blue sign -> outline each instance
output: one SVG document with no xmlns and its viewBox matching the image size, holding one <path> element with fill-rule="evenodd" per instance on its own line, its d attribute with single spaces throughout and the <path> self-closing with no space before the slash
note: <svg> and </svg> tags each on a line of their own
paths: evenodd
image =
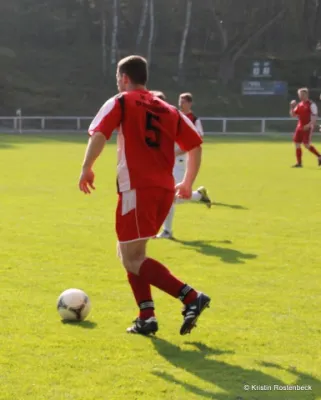
<svg viewBox="0 0 321 400">
<path fill-rule="evenodd" d="M 281 81 L 264 81 L 255 80 L 251 81 L 244 81 L 242 84 L 242 95 L 252 95 L 256 96 L 261 95 L 265 96 L 276 95 L 284 96 L 287 95 L 288 89 L 287 82 Z"/>
</svg>

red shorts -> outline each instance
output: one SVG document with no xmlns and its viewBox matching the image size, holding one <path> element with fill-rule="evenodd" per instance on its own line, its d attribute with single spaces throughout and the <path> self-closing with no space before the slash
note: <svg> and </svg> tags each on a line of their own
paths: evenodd
<svg viewBox="0 0 321 400">
<path fill-rule="evenodd" d="M 293 141 L 298 144 L 310 144 L 311 140 L 312 133 L 312 129 L 307 130 L 309 131 L 304 131 L 303 129 L 299 128 L 297 128 L 294 134 Z"/>
<path fill-rule="evenodd" d="M 152 238 L 156 236 L 169 212 L 174 200 L 174 191 L 161 188 L 145 188 L 127 191 L 119 194 L 118 203 L 116 213 L 116 231 L 119 242 L 127 242 Z"/>
</svg>

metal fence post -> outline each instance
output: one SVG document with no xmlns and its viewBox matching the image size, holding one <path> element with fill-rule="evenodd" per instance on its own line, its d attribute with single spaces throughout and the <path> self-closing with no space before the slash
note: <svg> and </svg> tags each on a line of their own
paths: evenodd
<svg viewBox="0 0 321 400">
<path fill-rule="evenodd" d="M 222 121 L 223 123 L 223 127 L 222 130 L 223 128 L 223 133 L 226 133 L 227 127 L 227 119 L 224 118 Z"/>
<path fill-rule="evenodd" d="M 261 133 L 263 133 L 264 135 L 266 128 L 266 120 L 264 119 L 262 119 L 261 124 Z"/>
</svg>

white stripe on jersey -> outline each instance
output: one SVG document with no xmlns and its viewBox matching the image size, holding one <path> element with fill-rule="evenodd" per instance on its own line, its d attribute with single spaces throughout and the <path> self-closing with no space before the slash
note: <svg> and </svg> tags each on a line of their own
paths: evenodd
<svg viewBox="0 0 321 400">
<path fill-rule="evenodd" d="M 200 136 L 203 137 L 204 135 L 203 127 L 201 122 L 200 119 L 196 118 L 198 119 L 195 122 L 195 126 Z"/>
<path fill-rule="evenodd" d="M 92 133 L 96 130 L 95 129 L 101 122 L 113 109 L 116 103 L 115 98 L 115 96 L 105 102 L 90 125 L 89 129 L 89 133 L 93 134 Z"/>
<path fill-rule="evenodd" d="M 118 184 L 119 192 L 124 192 L 130 190 L 131 187 L 130 176 L 127 162 L 125 148 L 125 139 L 122 131 L 122 127 L 120 126 L 118 130 L 117 141 L 117 156 L 118 160 L 117 167 L 117 180 Z"/>
<path fill-rule="evenodd" d="M 317 116 L 318 114 L 318 110 L 317 105 L 313 102 L 311 102 L 310 111 L 311 109 L 311 115 L 313 116 Z"/>
</svg>

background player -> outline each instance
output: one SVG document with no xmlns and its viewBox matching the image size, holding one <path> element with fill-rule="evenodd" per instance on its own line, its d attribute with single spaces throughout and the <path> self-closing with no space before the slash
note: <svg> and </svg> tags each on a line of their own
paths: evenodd
<svg viewBox="0 0 321 400">
<path fill-rule="evenodd" d="M 318 157 L 318 165 L 321 166 L 321 155 L 311 143 L 312 133 L 315 127 L 317 119 L 318 111 L 316 104 L 309 99 L 309 92 L 307 88 L 302 88 L 298 90 L 298 96 L 300 100 L 299 105 L 295 100 L 291 101 L 290 106 L 290 116 L 298 118 L 298 123 L 294 135 L 293 140 L 295 144 L 296 149 L 296 153 L 297 163 L 292 167 L 298 168 L 302 168 L 302 150 L 301 146 L 303 142 L 305 147 L 312 153 Z"/>
<path fill-rule="evenodd" d="M 182 301 L 184 305 L 182 326 L 179 333 L 183 335 L 189 333 L 195 326 L 197 319 L 210 302 L 210 297 L 198 292 L 177 278 L 162 264 L 146 256 L 146 246 L 149 239 L 155 237 L 172 205 L 175 192 L 174 181 L 172 173 L 174 162 L 174 146 L 175 142 L 188 153 L 187 168 L 183 181 L 175 187 L 178 197 L 190 198 L 192 190 L 192 185 L 197 175 L 201 160 L 201 139 L 190 120 L 180 113 L 177 109 L 151 94 L 145 87 L 148 75 L 146 60 L 139 56 L 131 56 L 119 61 L 117 69 L 117 83 L 120 94 L 108 100 L 97 114 L 89 128 L 90 137 L 79 183 L 79 189 L 88 195 L 94 187 L 94 174 L 92 170 L 95 161 L 103 150 L 105 143 L 111 136 L 114 130 L 118 130 L 118 150 L 117 183 L 119 195 L 116 217 L 116 230 L 118 238 L 118 249 L 121 260 L 128 274 L 128 279 L 140 311 L 139 316 L 127 331 L 131 333 L 149 334 L 158 331 L 158 325 L 154 312 L 154 304 L 151 293 L 151 285 Z"/>
<path fill-rule="evenodd" d="M 193 113 L 191 108 L 193 99 L 191 93 L 184 93 L 179 96 L 179 106 L 182 112 L 192 121 L 201 137 L 204 135 L 202 125 L 200 121 Z M 186 165 L 186 153 L 176 145 L 175 150 L 175 163 L 173 171 L 175 182 L 178 183 L 182 181 L 185 173 Z M 188 201 L 199 202 L 206 204 L 210 208 L 212 204 L 205 187 L 200 187 L 195 191 L 193 191 L 190 199 L 182 199 L 176 198 L 175 203 L 177 204 Z M 165 238 L 169 239 L 173 238 L 173 221 L 175 209 L 173 204 L 168 215 L 165 220 L 164 224 L 163 231 L 157 235 L 157 238 Z M 165 96 L 162 92 L 154 91 L 153 93 L 157 96 L 165 100 Z"/>
</svg>

